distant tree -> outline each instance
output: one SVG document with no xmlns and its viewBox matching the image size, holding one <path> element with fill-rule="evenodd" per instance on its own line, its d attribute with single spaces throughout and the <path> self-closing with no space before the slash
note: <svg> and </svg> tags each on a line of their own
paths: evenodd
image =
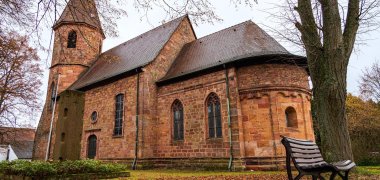
<svg viewBox="0 0 380 180">
<path fill-rule="evenodd" d="M 380 154 L 378 154 L 380 149 L 380 109 L 377 104 L 370 100 L 363 100 L 362 98 L 348 94 L 346 103 L 347 107 L 347 115 L 349 131 L 351 139 L 353 152 L 355 159 L 357 163 L 365 165 L 372 165 L 380 163 Z"/>
<path fill-rule="evenodd" d="M 371 68 L 366 68 L 363 72 L 363 74 L 360 79 L 359 84 L 360 82 L 359 89 L 361 96 L 367 99 L 370 99 L 378 103 L 380 102 L 380 64 L 377 62 L 370 67 Z"/>
<path fill-rule="evenodd" d="M 42 70 L 39 64 L 39 57 L 38 57 L 35 49 L 29 47 L 27 39 L 25 36 L 21 36 L 14 32 L 10 33 L 0 33 L 0 126 L 12 126 L 14 127 L 18 125 L 18 117 L 23 117 L 25 118 L 33 113 L 39 106 L 38 100 L 39 90 L 41 83 Z"/>
</svg>

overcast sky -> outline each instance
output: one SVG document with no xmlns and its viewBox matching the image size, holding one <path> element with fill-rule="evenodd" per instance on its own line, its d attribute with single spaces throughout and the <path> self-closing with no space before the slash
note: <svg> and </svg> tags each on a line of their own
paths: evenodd
<svg viewBox="0 0 380 180">
<path fill-rule="evenodd" d="M 268 30 L 270 26 L 272 28 L 278 27 L 278 25 L 268 12 L 275 13 L 274 7 L 276 3 L 280 2 L 277 0 L 269 0 L 261 1 L 252 8 L 242 6 L 236 7 L 228 1 L 212 0 L 216 14 L 220 16 L 223 20 L 222 22 L 217 22 L 213 24 L 203 24 L 193 25 L 196 35 L 199 38 L 250 19 L 264 29 Z M 115 38 L 106 38 L 103 45 L 103 51 L 105 51 L 120 44 L 149 30 L 160 25 L 163 18 L 165 17 L 165 13 L 161 11 L 156 11 L 148 14 L 149 20 L 143 19 L 141 21 L 142 14 L 138 13 L 130 4 L 128 8 L 128 17 L 121 18 L 118 22 L 119 37 Z M 358 81 L 363 70 L 375 62 L 380 60 L 380 52 L 379 48 L 380 44 L 380 35 L 379 31 L 373 31 L 361 37 L 368 40 L 363 44 L 352 54 L 348 70 L 348 86 L 347 88 L 348 92 L 358 95 Z M 48 77 L 48 67 L 44 66 L 45 73 L 43 79 L 44 84 L 41 88 L 42 95 L 41 97 L 43 102 L 45 100 Z M 289 52 L 296 53 L 297 49 L 292 44 L 280 42 Z M 46 39 L 49 39 L 51 33 L 46 33 Z M 37 125 L 39 117 L 38 117 L 33 124 Z M 269 34 L 274 35 L 269 31 L 267 31 Z M 52 59 L 49 56 L 49 61 Z M 44 41 L 48 44 L 47 40 Z M 40 54 L 43 55 L 42 51 Z"/>
</svg>

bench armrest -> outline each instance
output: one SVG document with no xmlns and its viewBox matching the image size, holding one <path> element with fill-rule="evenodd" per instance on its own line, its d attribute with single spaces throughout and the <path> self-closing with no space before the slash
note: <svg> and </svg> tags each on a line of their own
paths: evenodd
<svg viewBox="0 0 380 180">
<path fill-rule="evenodd" d="M 332 163 L 331 164 L 337 172 L 338 171 L 348 171 L 354 167 L 356 166 L 356 164 L 350 160 L 343 160 L 345 161 L 341 161 Z"/>
</svg>

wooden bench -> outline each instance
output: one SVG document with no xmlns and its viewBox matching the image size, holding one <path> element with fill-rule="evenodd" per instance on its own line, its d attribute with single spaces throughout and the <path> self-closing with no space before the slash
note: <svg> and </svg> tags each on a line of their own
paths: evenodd
<svg viewBox="0 0 380 180">
<path fill-rule="evenodd" d="M 303 175 L 311 175 L 313 179 L 324 179 L 320 173 L 331 172 L 330 180 L 334 179 L 338 174 L 343 180 L 348 180 L 348 176 L 349 172 L 352 168 L 356 166 L 355 163 L 350 160 L 342 161 L 334 163 L 329 163 L 325 162 L 322 156 L 319 148 L 313 141 L 297 139 L 282 136 L 282 143 L 285 147 L 286 151 L 286 165 L 288 177 L 289 180 L 293 180 L 290 161 L 292 160 L 295 167 L 299 173 L 294 179 L 296 180 L 300 179 Z"/>
</svg>

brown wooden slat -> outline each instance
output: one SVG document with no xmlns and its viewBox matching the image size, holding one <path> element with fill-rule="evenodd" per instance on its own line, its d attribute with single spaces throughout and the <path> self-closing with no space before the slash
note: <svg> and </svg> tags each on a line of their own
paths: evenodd
<svg viewBox="0 0 380 180">
<path fill-rule="evenodd" d="M 317 158 L 311 159 L 299 158 L 295 158 L 295 161 L 298 163 L 316 163 L 324 161 L 323 158 Z"/>
<path fill-rule="evenodd" d="M 346 171 L 356 166 L 356 164 L 352 162 L 350 164 L 343 166 L 334 166 L 334 168 L 340 171 Z"/>
<path fill-rule="evenodd" d="M 310 154 L 320 153 L 319 149 L 309 150 L 300 149 L 296 148 L 291 148 L 291 151 L 294 153 Z"/>
<path fill-rule="evenodd" d="M 311 141 L 302 141 L 291 139 L 287 138 L 289 139 L 285 139 L 289 142 L 294 143 L 302 145 L 315 145 L 317 144 Z"/>
<path fill-rule="evenodd" d="M 292 148 L 307 149 L 319 149 L 318 146 L 314 145 L 315 146 L 310 146 L 300 145 L 292 143 L 289 143 Z"/>
<path fill-rule="evenodd" d="M 319 153 L 309 154 L 296 153 L 292 153 L 292 157 L 295 158 L 319 158 L 323 156 Z"/>
<path fill-rule="evenodd" d="M 349 164 L 353 161 L 349 160 L 343 160 L 345 161 L 341 161 L 332 163 L 332 165 L 337 166 L 344 166 Z"/>
<path fill-rule="evenodd" d="M 328 165 L 327 163 L 323 161 L 323 162 L 314 163 L 312 164 L 300 163 L 297 165 L 301 168 L 315 168 Z"/>
</svg>

